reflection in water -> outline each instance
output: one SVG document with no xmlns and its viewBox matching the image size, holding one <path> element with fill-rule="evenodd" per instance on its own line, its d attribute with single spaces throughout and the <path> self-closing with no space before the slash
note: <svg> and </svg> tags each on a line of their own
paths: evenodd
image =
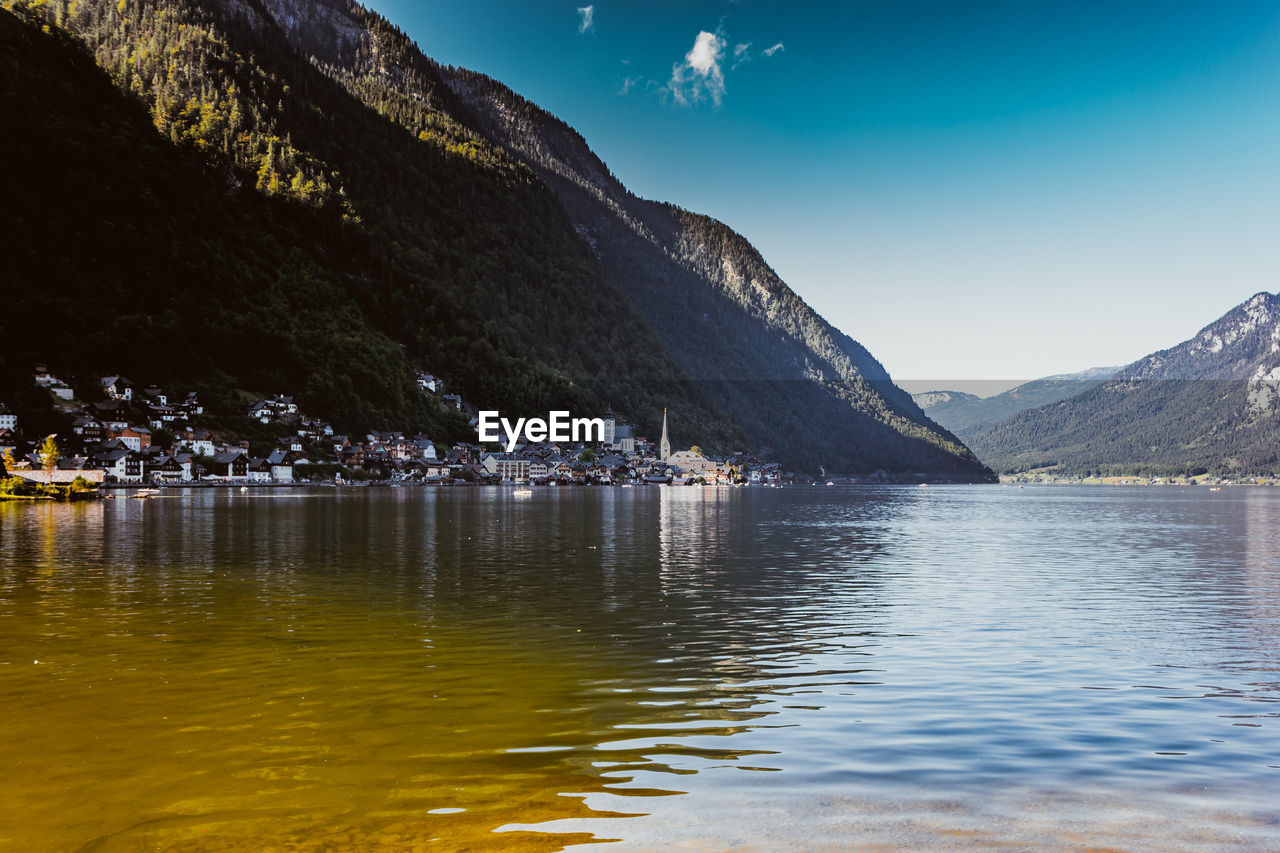
<svg viewBox="0 0 1280 853">
<path fill-rule="evenodd" d="M 0 506 L 0 748 L 0 794 L 14 818 L 0 825 L 0 846 L 23 850 L 252 849 L 555 848 L 609 838 L 652 849 L 683 841 L 708 847 L 990 846 L 1277 847 L 1280 838 L 1270 810 L 1280 770 L 1275 741 L 1280 496 L 1267 490 L 965 489 L 542 489 L 524 501 L 501 489 L 207 491 L 95 504 Z"/>
</svg>

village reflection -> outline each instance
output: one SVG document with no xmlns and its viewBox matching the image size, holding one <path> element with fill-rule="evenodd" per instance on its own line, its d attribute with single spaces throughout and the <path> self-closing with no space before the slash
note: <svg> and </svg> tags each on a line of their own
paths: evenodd
<svg viewBox="0 0 1280 853">
<path fill-rule="evenodd" d="M 730 568 L 715 558 L 724 550 L 726 536 L 730 535 L 728 528 L 730 510 L 727 504 L 742 493 L 738 489 L 715 487 L 660 487 L 659 546 L 660 573 L 663 593 L 691 592 L 709 582 L 707 572 L 715 573 Z"/>
<path fill-rule="evenodd" d="M 732 518 L 740 489 L 541 490 L 532 502 L 502 490 L 351 489 L 337 497 L 333 492 L 208 490 L 80 505 L 0 507 L 5 712 L 10 734 L 0 760 L 25 769 L 0 783 L 0 796 L 26 815 L 27 837 L 72 846 L 102 841 L 183 846 L 208 830 L 226 848 L 252 847 L 264 837 L 314 850 L 353 830 L 348 823 L 316 824 L 317 815 L 364 814 L 359 835 L 388 850 L 444 830 L 458 842 L 480 842 L 501 827 L 511 843 L 548 849 L 600 836 L 601 830 L 559 832 L 556 821 L 644 813 L 643 800 L 685 792 L 681 780 L 709 768 L 774 769 L 769 750 L 736 740 L 769 724 L 820 644 L 797 638 L 803 615 L 785 613 L 797 600 L 779 596 L 777 610 L 753 608 L 738 584 L 791 584 L 766 570 L 770 552 L 749 522 Z M 100 804 L 88 813 L 70 803 L 91 796 Z M 104 777 L 118 780 L 109 791 L 96 790 Z"/>
</svg>

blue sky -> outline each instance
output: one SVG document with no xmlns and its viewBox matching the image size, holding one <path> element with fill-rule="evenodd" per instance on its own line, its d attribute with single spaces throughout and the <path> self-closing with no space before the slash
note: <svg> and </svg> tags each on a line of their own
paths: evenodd
<svg viewBox="0 0 1280 853">
<path fill-rule="evenodd" d="M 787 283 L 833 323 L 866 345 L 897 379 L 948 385 L 964 380 L 1014 380 L 1128 361 L 1182 340 L 1255 292 L 1280 287 L 1280 3 L 911 2 L 593 2 L 568 2 L 374 0 L 372 6 L 402 28 L 434 59 L 488 73 L 573 125 L 632 191 L 718 217 L 751 239 Z"/>
</svg>

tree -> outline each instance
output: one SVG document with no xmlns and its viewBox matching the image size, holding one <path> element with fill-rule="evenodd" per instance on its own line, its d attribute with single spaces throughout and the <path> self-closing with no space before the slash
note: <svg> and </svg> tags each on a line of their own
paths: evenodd
<svg viewBox="0 0 1280 853">
<path fill-rule="evenodd" d="M 94 373 L 85 373 L 74 387 L 74 392 L 77 399 L 86 403 L 99 402 L 105 398 L 105 393 L 99 377 Z"/>
<path fill-rule="evenodd" d="M 52 483 L 53 473 L 56 467 L 60 455 L 56 441 L 56 435 L 52 434 L 47 436 L 42 444 L 38 453 L 42 468 L 45 471 L 47 483 Z"/>
<path fill-rule="evenodd" d="M 595 461 L 595 453 L 593 449 L 589 448 L 585 448 L 578 457 L 578 462 L 585 462 L 589 463 Z"/>
</svg>

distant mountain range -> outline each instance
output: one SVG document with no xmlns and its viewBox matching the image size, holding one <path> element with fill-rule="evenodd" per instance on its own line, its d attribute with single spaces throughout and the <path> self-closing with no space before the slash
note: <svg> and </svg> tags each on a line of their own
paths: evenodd
<svg viewBox="0 0 1280 853">
<path fill-rule="evenodd" d="M 1182 475 L 1208 473 L 1226 476 L 1274 476 L 1280 472 L 1280 296 L 1263 292 L 1253 296 L 1185 342 L 1136 361 L 1086 391 L 1054 403 L 1020 413 L 973 436 L 972 448 L 998 472 L 1013 472 L 1055 466 L 1058 473 Z"/>
<path fill-rule="evenodd" d="M 663 407 L 672 409 L 676 442 L 758 451 L 806 471 L 920 473 L 976 481 L 991 476 L 955 436 L 933 423 L 864 348 L 821 318 L 781 281 L 750 243 L 720 222 L 631 194 L 569 126 L 482 74 L 439 66 L 388 21 L 347 0 L 4 0 L 0 23 L 4 179 L 8 197 L 1 229 L 10 303 L 1 322 L 0 395 L 38 360 L 68 371 L 123 371 L 141 381 L 186 382 L 233 412 L 246 394 L 288 391 L 309 409 L 346 429 L 389 427 L 455 431 L 458 424 L 414 388 L 414 373 L 427 368 L 472 402 L 516 415 L 566 408 L 589 415 L 612 408 L 655 435 Z"/>
<path fill-rule="evenodd" d="M 1075 373 L 1050 376 L 1024 383 L 997 395 L 983 397 L 960 391 L 933 391 L 914 394 L 913 398 L 931 418 L 968 443 L 993 427 L 1023 411 L 1051 404 L 1083 392 L 1116 374 L 1121 367 L 1098 367 Z"/>
</svg>

